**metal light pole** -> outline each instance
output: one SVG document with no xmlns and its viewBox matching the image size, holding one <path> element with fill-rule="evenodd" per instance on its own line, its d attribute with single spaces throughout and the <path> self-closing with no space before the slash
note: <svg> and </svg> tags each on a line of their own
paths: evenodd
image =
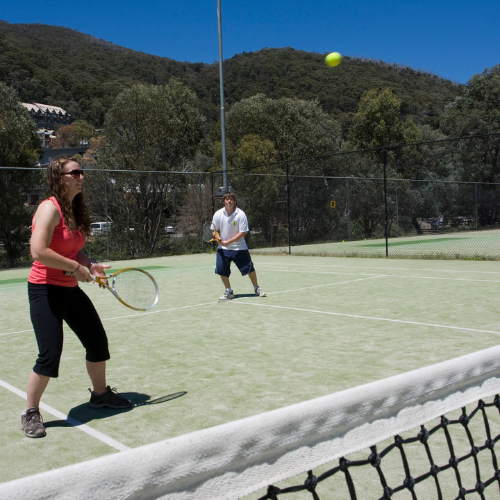
<svg viewBox="0 0 500 500">
<path fill-rule="evenodd" d="M 222 34 L 221 7 L 221 0 L 217 0 L 218 22 L 219 48 L 219 67 L 220 89 L 220 101 L 221 123 L 222 156 L 223 170 L 223 190 L 228 191 L 227 169 L 226 146 L 225 121 L 224 98 L 223 68 Z"/>
</svg>

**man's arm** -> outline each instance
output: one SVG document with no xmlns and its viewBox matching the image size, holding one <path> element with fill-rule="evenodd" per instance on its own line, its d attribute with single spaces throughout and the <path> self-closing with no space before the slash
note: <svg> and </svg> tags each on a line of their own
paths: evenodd
<svg viewBox="0 0 500 500">
<path fill-rule="evenodd" d="M 219 243 L 223 246 L 227 246 L 243 238 L 244 238 L 247 233 L 248 232 L 240 232 L 235 235 L 235 236 L 228 240 L 224 240 Z"/>
</svg>

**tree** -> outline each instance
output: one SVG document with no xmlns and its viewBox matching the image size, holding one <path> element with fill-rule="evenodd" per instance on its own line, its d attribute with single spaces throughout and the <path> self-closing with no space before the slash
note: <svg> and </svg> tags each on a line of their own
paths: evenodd
<svg viewBox="0 0 500 500">
<path fill-rule="evenodd" d="M 10 267 L 16 265 L 20 257 L 27 257 L 26 244 L 29 238 L 29 232 L 28 228 L 32 211 L 28 204 L 28 195 L 39 190 L 39 172 L 31 170 L 15 170 L 34 167 L 39 157 L 40 141 L 37 135 L 35 127 L 28 113 L 21 105 L 15 91 L 0 82 L 0 167 L 11 167 L 13 170 L 6 170 L 2 169 L 0 175 L 0 237 L 3 242 L 7 258 L 6 265 Z"/>
<path fill-rule="evenodd" d="M 379 90 L 372 89 L 363 93 L 358 110 L 353 119 L 349 137 L 350 143 L 356 148 L 365 149 L 411 142 L 422 138 L 418 128 L 410 118 L 403 122 L 401 118 L 401 100 L 394 95 L 390 89 Z"/>
<path fill-rule="evenodd" d="M 291 224 L 290 231 L 298 240 L 315 224 L 323 220 L 321 208 L 305 217 L 299 215 L 300 210 L 314 206 L 319 195 L 318 190 L 312 183 L 301 182 L 287 183 L 287 176 L 322 176 L 328 167 L 328 159 L 312 158 L 335 153 L 340 149 L 341 133 L 339 124 L 323 111 L 317 101 L 307 101 L 291 98 L 271 99 L 259 94 L 233 105 L 227 116 L 229 145 L 228 156 L 234 171 L 229 173 L 231 179 L 238 178 L 238 168 L 246 167 L 249 174 L 262 177 L 248 177 L 249 183 L 242 180 L 238 183 L 242 192 L 253 203 L 248 211 L 250 222 L 258 223 L 256 228 L 262 236 L 275 242 L 275 229 Z M 296 187 L 293 192 L 295 212 L 288 215 L 284 210 L 288 190 L 292 184 Z M 255 161 L 253 170 L 248 171 L 249 161 Z M 265 173 L 279 176 L 272 179 Z M 268 165 L 256 168 L 259 163 Z"/>
<path fill-rule="evenodd" d="M 485 70 L 482 74 L 473 76 L 469 81 L 463 97 L 458 98 L 446 108 L 441 120 L 443 132 L 454 137 L 484 134 L 495 132 L 500 132 L 500 64 L 489 70 Z M 460 180 L 487 183 L 500 182 L 500 142 L 497 136 L 471 141 L 464 141 L 459 151 L 460 160 L 458 169 L 456 173 Z"/>
<path fill-rule="evenodd" d="M 113 229 L 124 231 L 135 228 L 128 240 L 131 255 L 149 255 L 156 249 L 167 212 L 175 213 L 174 201 L 178 198 L 175 193 L 182 187 L 175 175 L 167 172 L 187 170 L 201 137 L 201 127 L 204 120 L 199 111 L 196 95 L 175 78 L 165 86 L 135 85 L 118 96 L 106 118 L 105 133 L 101 146 L 97 150 L 97 167 L 116 170 L 139 171 L 135 174 L 125 172 L 113 174 L 112 183 L 107 184 L 107 193 L 114 202 L 108 203 L 107 212 L 114 222 Z M 154 173 L 144 173 L 144 171 L 157 171 Z"/>
<path fill-rule="evenodd" d="M 94 133 L 94 130 L 92 126 L 83 120 L 77 120 L 71 124 L 63 126 L 58 129 L 56 133 L 56 138 L 54 141 L 54 146 L 62 148 L 79 146 L 80 145 L 88 142 Z"/>
<path fill-rule="evenodd" d="M 77 120 L 71 123 L 71 135 L 70 144 L 73 146 L 78 146 L 84 143 L 87 143 L 94 133 L 94 128 L 90 124 L 83 120 Z"/>
<path fill-rule="evenodd" d="M 385 164 L 386 177 L 404 179 L 419 179 L 422 160 L 422 155 L 414 145 L 403 148 L 382 148 L 384 147 L 419 142 L 422 138 L 422 130 L 408 117 L 404 122 L 401 118 L 401 100 L 388 89 L 371 89 L 362 95 L 358 111 L 354 117 L 350 131 L 349 140 L 351 147 L 362 149 L 374 149 L 374 151 L 365 153 L 358 161 L 353 163 L 356 169 L 353 174 L 361 177 L 372 178 L 381 178 Z M 358 188 L 351 193 L 353 204 L 352 217 L 357 218 L 366 237 L 371 237 L 377 225 L 384 221 L 383 204 L 383 194 L 380 183 L 367 180 L 358 184 Z M 412 185 L 406 181 L 398 183 L 397 200 L 405 199 L 410 212 L 409 216 L 415 229 L 420 232 L 420 227 L 417 221 L 420 195 L 412 192 Z M 390 193 L 388 197 L 389 217 L 393 216 L 393 208 L 396 202 Z M 373 207 L 373 200 L 378 200 L 377 204 Z"/>
<path fill-rule="evenodd" d="M 239 142 L 237 150 L 232 151 L 232 157 L 234 164 L 238 165 L 239 169 L 231 173 L 231 184 L 234 190 L 238 195 L 238 205 L 249 208 L 247 213 L 250 225 L 253 234 L 258 234 L 261 242 L 269 240 L 272 229 L 272 217 L 276 207 L 276 203 L 280 198 L 280 183 L 277 174 L 284 173 L 283 167 L 279 165 L 272 165 L 273 175 L 268 175 L 270 170 L 269 164 L 274 163 L 278 154 L 273 143 L 254 134 L 245 135 Z"/>
<path fill-rule="evenodd" d="M 500 64 L 491 69 L 487 69 L 481 74 L 477 74 L 470 79 L 462 97 L 458 97 L 446 107 L 441 119 L 441 125 L 443 130 L 447 135 L 462 136 L 500 131 Z"/>
<path fill-rule="evenodd" d="M 318 102 L 301 100 L 293 98 L 268 99 L 262 93 L 234 104 L 227 115 L 228 131 L 228 137 L 236 148 L 242 138 L 251 134 L 257 134 L 261 139 L 271 141 L 276 151 L 276 160 L 285 160 L 337 152 L 340 146 L 340 125 L 323 111 Z"/>
<path fill-rule="evenodd" d="M 482 226 L 497 226 L 500 219 L 500 199 L 496 183 L 500 182 L 500 142 L 498 134 L 459 142 L 453 160 L 455 178 L 461 181 L 481 183 L 475 187 L 477 203 L 476 211 L 479 215 L 479 221 Z M 457 98 L 446 109 L 441 120 L 443 131 L 454 137 L 459 137 L 500 132 L 500 64 L 492 68 L 472 77 L 469 81 L 463 97 Z"/>
<path fill-rule="evenodd" d="M 56 132 L 56 137 L 53 141 L 53 146 L 59 148 L 67 148 L 69 145 L 69 143 L 72 133 L 71 125 L 64 125 L 59 128 Z"/>
</svg>

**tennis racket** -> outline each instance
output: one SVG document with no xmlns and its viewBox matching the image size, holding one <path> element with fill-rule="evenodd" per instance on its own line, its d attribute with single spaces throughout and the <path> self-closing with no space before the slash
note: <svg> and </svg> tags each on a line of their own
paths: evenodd
<svg viewBox="0 0 500 500">
<path fill-rule="evenodd" d="M 118 271 L 110 275 L 102 276 L 97 276 L 91 275 L 93 281 L 106 288 L 124 305 L 134 310 L 145 311 L 152 309 L 157 304 L 159 297 L 159 291 L 158 286 L 155 280 L 150 274 L 143 270 L 136 268 L 127 268 Z M 67 271 L 63 274 L 69 275 L 73 275 L 71 271 Z"/>
<path fill-rule="evenodd" d="M 219 235 L 213 224 L 210 222 L 206 222 L 203 227 L 202 230 L 202 237 L 203 241 L 208 242 L 206 243 L 216 242 L 220 243 L 221 240 Z"/>
</svg>

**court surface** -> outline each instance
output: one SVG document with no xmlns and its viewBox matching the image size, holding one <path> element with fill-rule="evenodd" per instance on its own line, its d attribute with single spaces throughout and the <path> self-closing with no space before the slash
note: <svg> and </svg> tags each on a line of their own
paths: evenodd
<svg viewBox="0 0 500 500">
<path fill-rule="evenodd" d="M 201 254 L 112 263 L 114 269 L 133 266 L 146 269 L 158 280 L 161 300 L 153 310 L 142 314 L 123 307 L 109 292 L 89 284 L 80 284 L 95 303 L 109 336 L 112 359 L 108 363 L 108 383 L 139 406 L 127 411 L 89 409 L 89 380 L 85 370 L 84 351 L 73 333 L 66 327 L 64 349 L 59 378 L 51 381 L 43 398 L 41 410 L 48 433 L 43 439 L 26 439 L 20 427 L 20 414 L 24 407 L 27 377 L 38 354 L 29 316 L 26 283 L 29 269 L 0 271 L 0 298 L 2 310 L 0 326 L 0 383 L 2 432 L 0 436 L 0 483 L 147 444 L 343 390 L 496 345 L 500 339 L 500 315 L 498 304 L 500 273 L 498 262 L 413 260 L 253 255 L 260 285 L 268 294 L 266 298 L 255 297 L 250 280 L 233 270 L 232 283 L 236 296 L 233 301 L 219 302 L 223 289 L 220 278 L 214 274 L 215 255 Z M 154 397 L 169 396 L 161 404 L 148 404 Z"/>
</svg>

